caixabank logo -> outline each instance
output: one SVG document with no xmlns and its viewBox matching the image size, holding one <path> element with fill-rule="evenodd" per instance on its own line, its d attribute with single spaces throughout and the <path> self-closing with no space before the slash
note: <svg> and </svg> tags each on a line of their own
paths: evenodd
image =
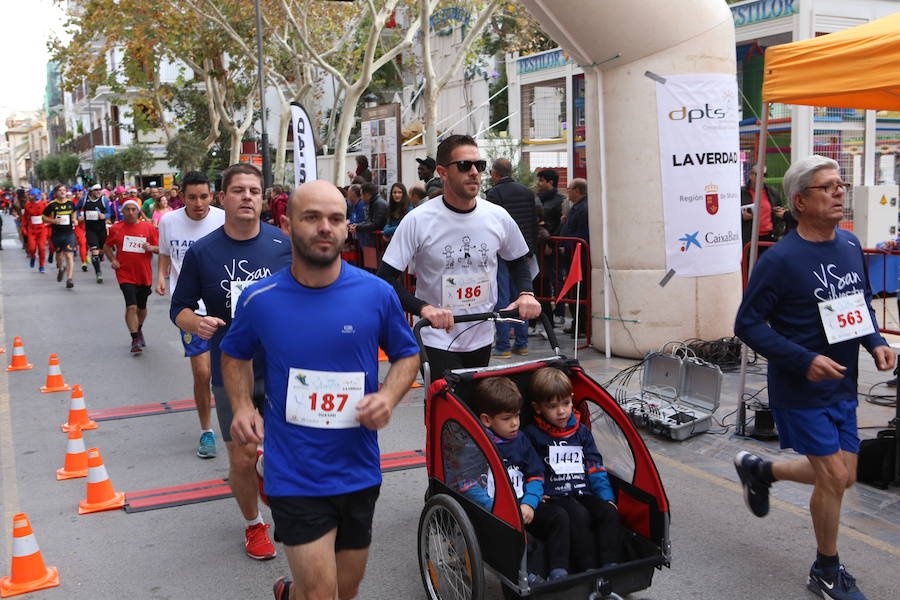
<svg viewBox="0 0 900 600">
<path fill-rule="evenodd" d="M 693 247 L 700 249 L 706 247 L 710 247 L 739 244 L 741 240 L 740 234 L 730 230 L 723 233 L 709 231 L 702 234 L 699 230 L 692 233 L 686 233 L 681 237 L 677 241 L 680 251 L 684 253 L 689 251 Z"/>
</svg>

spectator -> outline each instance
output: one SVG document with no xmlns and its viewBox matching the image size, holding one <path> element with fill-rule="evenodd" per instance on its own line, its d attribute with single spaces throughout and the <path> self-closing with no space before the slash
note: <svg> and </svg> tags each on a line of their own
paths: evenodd
<svg viewBox="0 0 900 600">
<path fill-rule="evenodd" d="M 276 185 L 271 188 L 271 200 L 269 204 L 269 209 L 271 212 L 271 222 L 274 226 L 279 227 L 281 226 L 281 217 L 286 214 L 288 196 L 284 189 L 280 185 Z"/>
<path fill-rule="evenodd" d="M 435 158 L 427 157 L 424 159 L 415 159 L 419 164 L 417 171 L 419 179 L 425 182 L 425 191 L 428 198 L 433 198 L 443 193 L 443 182 L 441 178 L 435 175 L 436 165 Z"/>
<path fill-rule="evenodd" d="M 351 171 L 346 172 L 351 183 L 358 183 L 357 178 L 361 178 L 364 183 L 372 183 L 372 174 L 369 168 L 368 158 L 363 155 L 358 155 L 355 157 L 356 163 L 356 168 L 355 173 Z"/>
<path fill-rule="evenodd" d="M 572 203 L 567 217 L 561 226 L 560 231 L 560 235 L 566 237 L 577 237 L 589 242 L 587 187 L 586 179 L 576 178 L 567 186 L 568 198 Z"/>
<path fill-rule="evenodd" d="M 564 237 L 575 237 L 583 239 L 589 243 L 587 184 L 586 180 L 577 177 L 567 186 L 568 198 L 572 203 L 568 215 L 561 226 L 560 235 Z M 589 277 L 587 270 L 588 247 L 582 248 L 581 259 L 582 273 Z M 580 315 L 579 330 L 579 335 L 584 335 L 586 331 L 589 315 Z M 567 334 L 573 333 L 574 329 L 574 322 L 562 330 Z M 570 313 L 574 320 L 575 304 L 569 304 Z M 573 244 L 570 244 L 568 249 L 572 249 Z"/>
<path fill-rule="evenodd" d="M 785 228 L 782 224 L 786 211 L 789 219 L 796 225 L 796 221 L 783 206 L 781 196 L 775 188 L 763 183 L 762 190 L 762 197 L 759 202 L 760 210 L 758 240 L 765 242 L 775 242 L 780 229 Z M 751 238 L 751 234 L 753 214 L 750 206 L 754 204 L 756 181 L 757 166 L 753 165 L 748 173 L 747 184 L 741 188 L 742 224 L 742 244 L 748 243 Z M 764 165 L 763 172 L 765 178 L 766 170 Z M 764 251 L 765 246 L 759 250 Z"/>
<path fill-rule="evenodd" d="M 417 183 L 409 188 L 408 192 L 410 199 L 411 208 L 414 208 L 418 206 L 428 199 L 428 197 L 424 185 Z"/>
<path fill-rule="evenodd" d="M 410 209 L 410 203 L 406 188 L 404 184 L 397 182 L 392 185 L 390 193 L 390 199 L 388 205 L 388 221 L 384 228 L 384 235 L 385 239 L 390 239 L 400 222 Z"/>
<path fill-rule="evenodd" d="M 487 200 L 504 208 L 512 217 L 522 234 L 528 247 L 528 259 L 533 255 L 537 242 L 537 211 L 533 194 L 529 188 L 512 180 L 512 166 L 509 160 L 501 158 L 494 161 L 490 173 L 494 185 L 485 196 Z M 508 261 L 499 258 L 497 273 L 498 298 L 496 310 L 504 309 L 513 299 L 518 297 L 521 290 L 510 278 Z M 492 356 L 506 358 L 511 356 L 509 340 L 509 332 L 510 324 L 497 322 L 495 326 L 496 339 Z M 515 342 L 511 352 L 519 355 L 528 355 L 528 324 L 524 323 L 512 325 L 515 335 Z"/>
<path fill-rule="evenodd" d="M 184 203 L 181 198 L 180 193 L 180 186 L 174 184 L 170 189 L 168 193 L 169 206 L 173 211 L 183 207 Z"/>
<path fill-rule="evenodd" d="M 152 221 L 154 225 L 158 227 L 160 218 L 167 213 L 173 211 L 169 204 L 167 195 L 161 195 L 154 205 L 152 215 Z"/>
<path fill-rule="evenodd" d="M 155 204 L 162 194 L 162 190 L 154 185 L 153 187 L 149 188 L 149 195 L 143 203 L 141 210 L 142 213 L 147 220 L 152 220 L 152 217 Z"/>
<path fill-rule="evenodd" d="M 273 223 L 273 217 L 269 202 L 263 199 L 260 215 L 260 220 L 265 223 L 272 225 Z"/>
<path fill-rule="evenodd" d="M 366 203 L 362 201 L 362 186 L 359 184 L 351 184 L 347 191 L 348 213 L 348 220 L 350 225 L 366 221 Z"/>
<path fill-rule="evenodd" d="M 548 236 L 559 236 L 562 214 L 562 209 L 565 198 L 558 190 L 559 175 L 554 169 L 542 169 L 537 174 L 536 189 L 544 227 Z M 562 285 L 565 266 L 558 263 L 557 257 L 553 256 L 553 247 L 541 244 L 543 251 L 544 265 L 541 276 L 540 295 L 556 296 Z M 553 321 L 555 325 L 564 325 L 564 307 L 560 306 L 555 308 Z M 549 312 L 549 303 L 543 302 L 545 312 Z"/>
<path fill-rule="evenodd" d="M 387 222 L 388 209 L 387 204 L 380 195 L 378 186 L 372 183 L 367 183 L 361 186 L 362 198 L 365 204 L 366 210 L 366 216 L 365 221 L 350 225 L 350 231 L 360 233 L 369 233 L 382 230 Z M 374 246 L 374 243 L 370 235 L 360 236 L 360 243 L 365 246 Z"/>
</svg>

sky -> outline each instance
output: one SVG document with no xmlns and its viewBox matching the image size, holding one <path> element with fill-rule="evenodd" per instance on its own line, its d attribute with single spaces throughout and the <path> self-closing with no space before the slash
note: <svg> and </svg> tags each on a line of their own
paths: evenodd
<svg viewBox="0 0 900 600">
<path fill-rule="evenodd" d="M 46 63 L 50 59 L 46 43 L 52 32 L 62 36 L 65 18 L 64 7 L 65 1 L 59 3 L 52 0 L 0 0 L 0 22 L 15 25 L 5 28 L 3 36 L 4 55 L 0 63 L 0 81 L 3 85 L 0 94 L 0 135 L 5 129 L 5 121 L 10 112 L 17 110 L 35 110 L 43 106 L 44 93 L 46 81 Z"/>
</svg>

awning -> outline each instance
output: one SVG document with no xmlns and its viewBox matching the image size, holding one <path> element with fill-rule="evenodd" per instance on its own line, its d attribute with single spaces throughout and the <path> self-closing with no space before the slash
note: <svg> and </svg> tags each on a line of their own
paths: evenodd
<svg viewBox="0 0 900 600">
<path fill-rule="evenodd" d="M 769 47 L 765 54 L 765 72 L 762 101 L 827 107 L 885 110 L 900 110 L 900 12 L 866 24 L 808 40 Z"/>
</svg>

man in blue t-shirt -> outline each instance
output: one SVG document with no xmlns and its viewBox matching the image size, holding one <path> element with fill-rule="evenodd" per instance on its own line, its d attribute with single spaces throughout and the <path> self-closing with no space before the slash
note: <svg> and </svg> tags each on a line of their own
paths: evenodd
<svg viewBox="0 0 900 600">
<path fill-rule="evenodd" d="M 251 401 L 252 378 L 250 360 L 262 348 L 266 359 L 265 446 L 265 488 L 275 523 L 277 539 L 284 544 L 293 579 L 282 577 L 275 582 L 275 598 L 288 600 L 295 585 L 307 598 L 355 598 L 365 569 L 371 537 L 372 520 L 381 482 L 380 458 L 376 430 L 387 426 L 393 409 L 407 392 L 419 368 L 418 347 L 393 288 L 378 278 L 339 259 L 348 232 L 345 201 L 334 185 L 318 179 L 298 187 L 289 202 L 287 214 L 293 251 L 291 266 L 248 288 L 240 298 L 234 323 L 221 345 L 225 383 L 234 404 L 232 434 L 237 442 L 258 443 L 263 439 L 263 421 Z M 392 366 L 379 390 L 377 348 L 385 349 Z M 360 298 L 366 298 L 366 310 L 358 310 Z"/>
<path fill-rule="evenodd" d="M 222 173 L 223 189 L 219 194 L 225 217 L 224 225 L 198 240 L 186 251 L 171 303 L 170 318 L 183 331 L 210 341 L 209 345 L 212 388 L 221 435 L 226 444 L 229 458 L 229 480 L 237 502 L 246 521 L 245 548 L 249 557 L 258 560 L 272 559 L 276 553 L 258 507 L 258 484 L 256 472 L 257 444 L 233 441 L 230 436 L 232 413 L 232 404 L 223 384 L 220 345 L 233 319 L 237 298 L 251 282 L 265 278 L 291 263 L 290 240 L 282 231 L 260 221 L 262 201 L 262 174 L 254 165 L 236 163 Z M 255 397 L 260 407 L 264 397 L 263 380 L 264 365 L 255 365 Z M 205 305 L 206 315 L 195 314 L 202 300 Z M 270 318 L 277 322 L 278 315 L 272 314 Z"/>
<path fill-rule="evenodd" d="M 764 254 L 753 271 L 736 318 L 735 332 L 746 344 L 768 359 L 768 393 L 782 448 L 794 448 L 806 460 L 770 462 L 744 451 L 735 456 L 735 465 L 744 488 L 745 501 L 755 516 L 765 516 L 769 508 L 768 496 L 770 484 L 781 479 L 814 485 L 810 506 L 818 550 L 809 574 L 807 587 L 820 596 L 844 600 L 860 600 L 865 598 L 838 559 L 837 540 L 843 491 L 855 482 L 859 441 L 856 422 L 858 353 L 860 344 L 872 355 L 879 370 L 893 369 L 896 356 L 879 333 L 871 301 L 871 291 L 860 242 L 853 234 L 836 227 L 842 218 L 846 184 L 842 182 L 836 161 L 818 155 L 796 162 L 784 175 L 784 188 L 799 226 Z"/>
</svg>

